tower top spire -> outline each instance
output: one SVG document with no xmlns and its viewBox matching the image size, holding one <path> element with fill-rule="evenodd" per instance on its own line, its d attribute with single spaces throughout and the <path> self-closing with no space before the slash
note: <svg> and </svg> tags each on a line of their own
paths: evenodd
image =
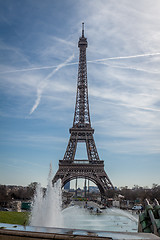
<svg viewBox="0 0 160 240">
<path fill-rule="evenodd" d="M 82 37 L 84 37 L 84 21 L 82 24 Z"/>
<path fill-rule="evenodd" d="M 82 48 L 80 47 L 86 47 L 86 49 L 88 44 L 87 43 L 87 38 L 84 37 L 84 22 L 82 22 L 82 36 L 80 36 L 78 44 L 78 47 Z"/>
</svg>

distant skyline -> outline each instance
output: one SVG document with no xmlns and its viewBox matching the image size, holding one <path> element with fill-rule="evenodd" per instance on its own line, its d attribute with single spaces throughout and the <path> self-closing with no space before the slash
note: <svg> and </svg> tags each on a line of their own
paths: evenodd
<svg viewBox="0 0 160 240">
<path fill-rule="evenodd" d="M 129 1 L 125 0 L 90 0 L 86 1 L 62 0 L 57 1 L 53 0 L 13 0 L 0 0 L 0 132 L 0 184 L 28 186 L 31 182 L 39 182 L 46 187 L 50 161 L 53 166 L 53 173 L 57 172 L 59 159 L 63 159 L 69 139 L 69 128 L 72 127 L 75 106 L 79 56 L 78 41 L 81 34 L 81 26 L 83 21 L 85 25 L 85 36 L 88 42 L 87 55 L 87 64 L 90 112 L 92 126 L 95 130 L 94 136 L 99 155 L 105 164 L 105 170 L 114 185 L 118 187 L 125 186 L 133 187 L 135 185 L 152 187 L 153 183 L 160 184 L 160 76 L 160 17 L 159 13 L 160 1 L 144 0 Z M 76 156 L 82 159 L 86 157 L 85 145 L 79 144 Z"/>
</svg>

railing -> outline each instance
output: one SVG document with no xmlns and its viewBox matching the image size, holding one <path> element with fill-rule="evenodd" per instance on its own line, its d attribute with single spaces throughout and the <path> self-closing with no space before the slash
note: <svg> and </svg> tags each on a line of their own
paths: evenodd
<svg viewBox="0 0 160 240">
<path fill-rule="evenodd" d="M 145 211 L 139 215 L 139 222 L 138 231 L 141 232 L 148 233 L 152 233 L 158 236 L 160 236 L 160 206 L 157 200 L 155 199 L 153 207 L 152 204 L 151 206 L 148 200 L 146 198 L 145 203 Z"/>
<path fill-rule="evenodd" d="M 73 164 L 74 163 L 79 164 L 89 164 L 89 161 L 87 160 L 74 160 Z"/>
<path fill-rule="evenodd" d="M 104 161 L 102 160 L 98 161 L 94 161 L 90 162 L 89 160 L 81 160 L 75 159 L 74 161 L 66 160 L 59 160 L 59 164 L 62 165 L 66 165 L 70 164 L 68 165 L 73 164 L 87 164 L 91 165 L 95 164 L 98 165 L 96 164 L 100 165 L 98 164 L 104 165 Z"/>
</svg>

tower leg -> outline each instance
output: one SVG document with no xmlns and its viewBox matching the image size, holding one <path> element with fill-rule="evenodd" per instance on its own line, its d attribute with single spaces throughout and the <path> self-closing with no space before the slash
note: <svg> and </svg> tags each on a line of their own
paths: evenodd
<svg viewBox="0 0 160 240">
<path fill-rule="evenodd" d="M 89 161 L 93 162 L 94 161 L 100 161 L 98 153 L 96 147 L 94 140 L 93 135 L 88 139 L 87 138 L 86 144 L 87 152 Z"/>
<path fill-rule="evenodd" d="M 69 140 L 67 148 L 65 153 L 64 156 L 63 160 L 75 161 L 74 160 L 75 155 L 77 144 L 77 139 L 71 135 Z"/>
</svg>

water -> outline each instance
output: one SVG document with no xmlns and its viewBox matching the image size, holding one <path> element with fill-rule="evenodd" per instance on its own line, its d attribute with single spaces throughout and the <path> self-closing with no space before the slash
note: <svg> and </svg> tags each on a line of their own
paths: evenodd
<svg viewBox="0 0 160 240">
<path fill-rule="evenodd" d="M 63 226 L 63 220 L 61 208 L 62 204 L 61 187 L 61 181 L 59 180 L 54 184 L 54 188 L 52 185 L 52 178 L 53 180 L 52 171 L 52 167 L 50 164 L 50 169 L 48 179 L 48 184 L 45 196 L 44 195 L 43 190 L 40 184 L 38 184 L 34 198 L 31 214 L 30 221 L 30 225 L 33 226 L 53 227 L 57 227 L 62 228 Z"/>
<path fill-rule="evenodd" d="M 36 193 L 34 198 L 30 220 L 30 226 L 48 227 L 61 228 L 82 229 L 102 231 L 108 231 L 131 232 L 137 232 L 138 224 L 138 219 L 129 212 L 114 208 L 103 210 L 102 214 L 96 215 L 97 214 L 92 214 L 87 210 L 82 207 L 76 206 L 77 205 L 64 209 L 63 212 L 61 208 L 62 204 L 61 181 L 57 181 L 57 183 L 52 186 L 52 178 L 53 180 L 52 171 L 52 165 L 50 168 L 48 179 L 48 184 L 45 196 L 44 195 L 42 188 L 40 184 L 37 186 Z"/>
<path fill-rule="evenodd" d="M 134 216 L 130 213 L 126 211 L 119 209 L 114 208 L 103 210 L 102 214 L 98 215 L 92 214 L 84 209 L 77 206 L 73 206 L 63 210 L 64 227 L 69 228 L 74 228 L 91 230 L 104 231 L 108 231 L 129 232 L 137 232 L 138 226 L 138 217 Z"/>
</svg>

